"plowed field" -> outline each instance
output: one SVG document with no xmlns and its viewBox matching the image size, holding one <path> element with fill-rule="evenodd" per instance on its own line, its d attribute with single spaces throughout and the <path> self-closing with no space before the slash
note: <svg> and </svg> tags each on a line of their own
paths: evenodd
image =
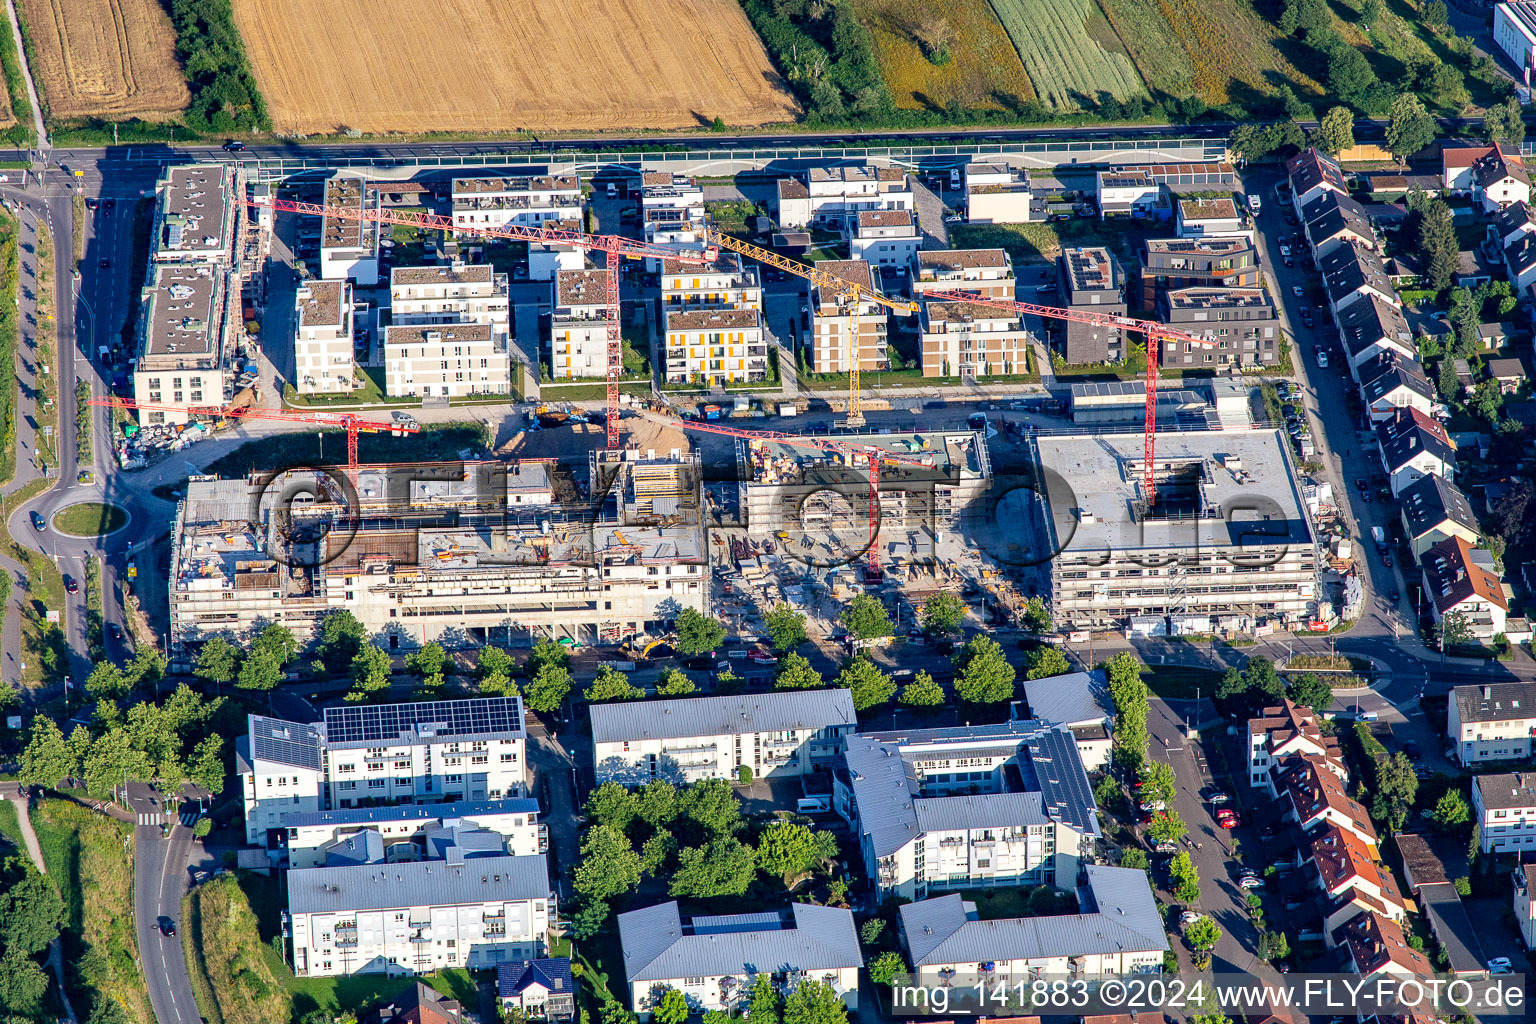
<svg viewBox="0 0 1536 1024">
<path fill-rule="evenodd" d="M 18 5 L 31 49 L 30 66 L 50 116 L 56 119 L 96 116 L 108 118 L 143 117 L 153 119 L 175 115 L 188 105 L 189 93 L 175 54 L 175 32 L 164 9 L 157 0 L 20 0 Z"/>
</svg>

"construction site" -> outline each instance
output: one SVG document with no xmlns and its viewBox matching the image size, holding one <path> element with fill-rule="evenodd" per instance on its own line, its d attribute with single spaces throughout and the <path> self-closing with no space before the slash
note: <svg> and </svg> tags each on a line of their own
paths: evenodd
<svg viewBox="0 0 1536 1024">
<path fill-rule="evenodd" d="M 1042 510 L 1032 528 L 1043 532 L 1042 544 L 1056 555 L 1049 561 L 1053 616 L 1059 626 L 1074 629 L 1120 629 L 1134 636 L 1252 632 L 1266 625 L 1301 626 L 1332 610 L 1320 606 L 1319 569 L 1321 556 L 1282 432 L 1269 428 L 1159 432 L 1148 492 L 1143 431 L 1133 429 L 1124 433 L 1036 435 L 1029 446 L 1041 473 Z"/>
<path fill-rule="evenodd" d="M 583 474 L 553 459 L 360 466 L 349 477 L 312 469 L 237 478 L 192 477 L 173 526 L 169 589 L 172 654 L 181 659 L 213 635 L 240 642 L 271 621 L 286 626 L 305 644 L 329 611 L 346 608 L 388 649 L 408 649 L 433 640 L 451 649 L 482 645 L 527 646 L 542 638 L 611 645 L 670 621 L 683 609 L 707 610 L 707 547 L 701 510 L 701 478 L 696 456 L 677 449 L 663 453 L 633 450 L 593 452 Z"/>
</svg>

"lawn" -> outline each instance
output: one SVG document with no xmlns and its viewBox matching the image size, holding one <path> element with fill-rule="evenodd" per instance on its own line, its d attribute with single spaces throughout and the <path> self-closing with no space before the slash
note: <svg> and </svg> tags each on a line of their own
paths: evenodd
<svg viewBox="0 0 1536 1024">
<path fill-rule="evenodd" d="M 329 443 L 322 446 L 315 433 L 307 432 L 275 435 L 245 444 L 212 463 L 204 472 L 225 477 L 239 477 L 257 469 L 270 471 L 299 466 L 344 465 L 347 455 L 345 432 L 325 431 Z M 477 422 L 423 426 L 419 433 L 394 438 L 386 433 L 364 433 L 359 436 L 359 458 L 361 463 L 403 462 L 456 460 L 463 449 L 487 450 L 492 440 L 485 425 Z"/>
<path fill-rule="evenodd" d="M 384 393 L 384 370 L 380 367 L 362 367 L 364 386 L 359 390 L 335 394 L 301 394 L 290 384 L 285 384 L 283 390 L 283 400 L 285 404 L 297 408 L 324 408 L 332 406 L 361 406 L 384 405 L 421 406 L 421 398 L 413 396 L 390 397 Z"/>
<path fill-rule="evenodd" d="M 24 844 L 15 805 L 9 801 L 0 801 L 0 839 L 10 843 L 18 852 L 23 849 Z"/>
<path fill-rule="evenodd" d="M 105 999 L 119 1004 L 132 1024 L 154 1024 L 154 1016 L 137 962 L 133 893 L 133 851 L 131 828 L 74 803 L 59 799 L 44 799 L 32 811 L 32 820 L 50 877 L 58 886 L 66 906 L 63 935 L 67 981 L 76 1010 L 83 1016 L 96 1016 L 98 1004 Z M 91 911 L 84 910 L 88 898 Z"/>
<path fill-rule="evenodd" d="M 292 1015 L 292 996 L 282 985 L 263 952 L 263 944 L 259 941 L 257 917 L 236 876 L 226 875 L 194 889 L 183 901 L 182 941 L 199 1007 L 211 1024 L 264 1024 L 287 1021 Z"/>
<path fill-rule="evenodd" d="M 67 662 L 62 629 L 66 621 L 64 584 L 60 570 L 51 559 L 17 543 L 8 532 L 6 511 L 31 500 L 52 486 L 53 479 L 32 481 L 0 504 L 0 545 L 23 567 L 24 589 L 29 599 L 22 603 L 22 647 L 30 656 L 26 658 L 20 676 L 23 686 L 35 686 L 62 673 Z M 58 611 L 60 619 L 59 626 L 51 625 L 45 620 L 48 609 Z"/>
<path fill-rule="evenodd" d="M 1013 45 L 987 0 L 950 0 L 941 7 L 926 0 L 853 0 L 853 8 L 870 33 L 881 73 L 898 108 L 943 110 L 953 103 L 972 109 L 1014 108 L 1035 98 L 1035 91 Z M 932 26 L 938 11 L 937 23 L 952 37 L 942 57 L 930 60 L 919 41 L 919 34 Z"/>
<path fill-rule="evenodd" d="M 952 248 L 1001 248 L 1008 252 L 1015 265 L 1035 265 L 1054 262 L 1061 252 L 1063 245 L 1074 246 L 1101 245 L 1107 247 L 1125 264 L 1136 258 L 1147 225 L 1125 219 L 1105 223 L 1089 218 L 1074 218 L 1067 221 L 1014 224 L 955 224 L 948 229 Z"/>
<path fill-rule="evenodd" d="M 83 502 L 67 506 L 54 515 L 51 526 L 60 533 L 75 537 L 93 537 L 109 534 L 123 527 L 129 518 L 127 512 L 119 506 L 103 503 Z"/>
</svg>

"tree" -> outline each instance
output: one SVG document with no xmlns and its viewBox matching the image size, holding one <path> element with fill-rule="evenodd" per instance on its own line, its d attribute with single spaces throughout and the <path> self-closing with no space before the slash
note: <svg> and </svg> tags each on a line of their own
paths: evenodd
<svg viewBox="0 0 1536 1024">
<path fill-rule="evenodd" d="M 1304 673 L 1292 679 L 1287 690 L 1287 696 L 1294 703 L 1320 713 L 1328 708 L 1333 698 L 1332 684 L 1325 678 L 1314 673 Z"/>
<path fill-rule="evenodd" d="M 597 825 L 604 825 L 623 831 L 627 829 L 631 821 L 637 816 L 639 799 L 636 794 L 617 782 L 610 780 L 604 782 L 592 792 L 583 808 L 583 813 L 587 820 Z"/>
<path fill-rule="evenodd" d="M 1142 767 L 1139 774 L 1141 784 L 1140 795 L 1142 800 L 1158 800 L 1168 803 L 1174 800 L 1176 793 L 1176 782 L 1173 768 L 1166 763 L 1158 761 L 1148 761 Z"/>
<path fill-rule="evenodd" d="M 1469 403 L 1471 411 L 1493 424 L 1497 424 L 1500 418 L 1503 402 L 1503 395 L 1499 382 L 1492 380 L 1483 380 L 1476 385 Z"/>
<path fill-rule="evenodd" d="M 1266 962 L 1270 962 L 1284 958 L 1290 954 L 1290 948 L 1286 934 L 1282 931 L 1265 931 L 1259 935 L 1256 947 L 1256 954 L 1259 959 Z"/>
<path fill-rule="evenodd" d="M 659 829 L 643 843 L 641 854 L 641 865 L 644 872 L 653 877 L 659 877 L 666 872 L 673 856 L 677 853 L 678 844 L 674 836 L 667 829 Z"/>
<path fill-rule="evenodd" d="M 1378 758 L 1376 765 L 1377 778 L 1371 812 L 1378 820 L 1387 823 L 1390 832 L 1399 832 L 1405 823 L 1416 796 L 1418 783 L 1413 771 L 1413 765 L 1404 753 L 1398 752 L 1390 756 Z"/>
<path fill-rule="evenodd" d="M 527 688 L 526 699 L 528 706 L 534 711 L 547 714 L 553 713 L 559 709 L 572 688 L 572 681 L 568 669 L 561 665 L 547 664 L 540 668 Z"/>
<path fill-rule="evenodd" d="M 545 666 L 555 666 L 569 670 L 570 656 L 566 647 L 548 638 L 542 638 L 533 646 L 526 667 L 529 676 L 536 676 Z"/>
<path fill-rule="evenodd" d="M 572 918 L 572 932 L 577 941 L 586 941 L 597 935 L 608 916 L 609 908 L 605 901 L 594 899 L 587 899 L 581 903 Z M 325 1024 L 330 1024 L 329 1016 Z"/>
<path fill-rule="evenodd" d="M 899 698 L 899 704 L 912 707 L 937 707 L 945 704 L 947 698 L 941 685 L 936 682 L 927 671 L 919 671 L 910 683 L 902 688 Z"/>
<path fill-rule="evenodd" d="M 1492 104 L 1485 113 L 1485 131 L 1490 141 L 1500 142 L 1518 149 L 1525 139 L 1525 127 L 1522 110 L 1518 97 L 1510 96 L 1506 100 Z"/>
<path fill-rule="evenodd" d="M 368 639 L 367 629 L 353 613 L 345 609 L 338 609 L 330 612 L 322 622 L 317 650 L 326 670 L 333 675 L 348 671 L 357 655 Z"/>
<path fill-rule="evenodd" d="M 737 765 L 736 775 L 738 784 L 744 786 L 748 786 L 752 784 L 754 777 L 753 768 L 749 765 L 745 764 Z"/>
<path fill-rule="evenodd" d="M 224 741 L 222 736 L 215 734 L 201 738 L 195 746 L 186 771 L 188 780 L 215 795 L 222 793 L 225 781 L 225 769 L 222 751 Z"/>
<path fill-rule="evenodd" d="M 206 642 L 200 650 L 194 670 L 196 676 L 219 687 L 231 684 L 236 679 L 239 667 L 239 651 L 221 637 L 214 637 Z"/>
<path fill-rule="evenodd" d="M 724 640 L 726 633 L 724 626 L 714 619 L 706 617 L 693 608 L 686 608 L 676 618 L 677 650 L 685 655 L 697 655 L 717 649 Z"/>
<path fill-rule="evenodd" d="M 280 666 L 285 666 L 293 660 L 298 650 L 298 644 L 292 632 L 285 627 L 275 623 L 269 623 L 258 634 L 251 644 L 251 654 L 269 657 Z"/>
<path fill-rule="evenodd" d="M 1475 642 L 1475 636 L 1466 615 L 1459 611 L 1452 611 L 1443 616 L 1437 628 L 1442 651 Z"/>
<path fill-rule="evenodd" d="M 1119 866 L 1130 869 L 1146 870 L 1149 866 L 1149 858 L 1144 850 L 1129 846 L 1121 851 L 1119 862 Z"/>
<path fill-rule="evenodd" d="M 1459 245 L 1450 208 L 1443 200 L 1436 198 L 1427 201 L 1418 217 L 1416 238 L 1417 252 L 1424 267 L 1427 283 L 1438 292 L 1447 288 L 1459 264 Z"/>
<path fill-rule="evenodd" d="M 837 686 L 850 689 L 855 711 L 861 711 L 887 704 L 896 693 L 896 685 L 887 674 L 874 665 L 867 657 L 859 656 L 850 661 L 842 670 L 837 680 Z"/>
<path fill-rule="evenodd" d="M 1375 28 L 1387 12 L 1384 0 L 1365 0 L 1359 15 L 1359 23 L 1369 30 Z"/>
<path fill-rule="evenodd" d="M 751 884 L 756 868 L 752 850 L 734 838 L 714 839 L 704 847 L 694 847 L 682 850 L 668 888 L 670 895 L 703 899 L 744 894 Z"/>
<path fill-rule="evenodd" d="M 1318 147 L 1331 156 L 1354 147 L 1355 143 L 1353 132 L 1353 113 L 1345 106 L 1335 106 L 1328 111 L 1321 120 L 1317 136 Z"/>
<path fill-rule="evenodd" d="M 1256 706 L 1281 697 L 1285 694 L 1285 684 L 1269 659 L 1259 656 L 1253 656 L 1241 671 L 1234 666 L 1229 668 L 1218 686 L 1216 695 L 1219 699 L 1239 701 L 1250 706 Z"/>
<path fill-rule="evenodd" d="M 1047 646 L 1035 649 L 1027 657 L 1027 669 L 1026 678 L 1030 680 L 1043 679 L 1071 673 L 1071 666 L 1064 654 L 1055 647 Z"/>
<path fill-rule="evenodd" d="M 848 1016 L 847 1006 L 829 984 L 815 980 L 802 980 L 786 998 L 783 1011 L 783 1024 L 847 1024 Z"/>
<path fill-rule="evenodd" d="M 688 696 L 697 692 L 697 687 L 693 680 L 680 670 L 675 668 L 665 670 L 658 680 L 656 691 L 659 696 L 674 697 Z"/>
<path fill-rule="evenodd" d="M 959 596 L 950 591 L 940 591 L 924 601 L 920 614 L 920 620 L 923 630 L 930 635 L 947 635 L 958 631 L 967 612 L 967 607 Z"/>
<path fill-rule="evenodd" d="M 722 779 L 706 779 L 685 788 L 680 796 L 681 812 L 696 828 L 696 832 L 705 840 L 734 835 L 742 826 L 740 804 L 730 784 Z"/>
<path fill-rule="evenodd" d="M 1346 103 L 1359 106 L 1364 103 L 1369 93 L 1377 84 L 1377 78 L 1363 54 L 1353 47 L 1337 46 L 1329 57 L 1327 82 L 1330 93 Z"/>
<path fill-rule="evenodd" d="M 1026 603 L 1022 615 L 1025 628 L 1038 634 L 1050 632 L 1053 625 L 1053 620 L 1042 599 L 1037 596 L 1029 598 Z"/>
<path fill-rule="evenodd" d="M 438 642 L 428 642 L 421 647 L 407 654 L 404 660 L 404 666 L 407 671 L 421 678 L 444 674 L 447 663 L 447 654 Z"/>
<path fill-rule="evenodd" d="M 681 810 L 677 788 L 673 783 L 663 779 L 653 779 L 636 791 L 636 810 L 639 818 L 656 829 L 668 824 L 676 819 Z"/>
<path fill-rule="evenodd" d="M 855 596 L 844 608 L 840 617 L 842 623 L 857 640 L 871 640 L 889 636 L 892 632 L 892 625 L 884 604 L 873 596 L 861 593 Z"/>
<path fill-rule="evenodd" d="M 20 781 L 30 786 L 57 787 L 62 780 L 79 774 L 79 761 L 54 720 L 39 715 L 33 720 L 29 741 L 21 756 L 19 776 Z"/>
<path fill-rule="evenodd" d="M 600 703 L 619 700 L 633 700 L 645 698 L 645 692 L 631 683 L 625 674 L 608 665 L 600 666 L 596 676 L 584 695 L 589 703 Z"/>
<path fill-rule="evenodd" d="M 1180 851 L 1170 861 L 1168 870 L 1172 884 L 1171 890 L 1176 900 L 1183 903 L 1190 904 L 1197 902 L 1200 898 L 1200 891 L 1198 871 L 1193 864 L 1188 851 Z"/>
<path fill-rule="evenodd" d="M 962 700 L 972 703 L 1000 703 L 1011 699 L 1014 694 L 1015 669 L 1007 660 L 1000 645 L 988 636 L 978 634 L 970 639 L 954 656 L 952 661 L 956 669 L 955 691 Z"/>
<path fill-rule="evenodd" d="M 597 825 L 589 829 L 581 845 L 581 859 L 572 875 L 572 887 L 577 894 L 585 898 L 608 900 L 638 886 L 640 879 L 640 860 L 623 831 L 610 825 Z"/>
<path fill-rule="evenodd" d="M 790 652 L 783 657 L 775 677 L 774 687 L 779 690 L 800 689 L 814 689 L 824 687 L 824 681 L 820 674 L 813 669 L 807 659 L 795 652 Z"/>
<path fill-rule="evenodd" d="M 237 679 L 236 686 L 242 689 L 257 691 L 270 691 L 282 682 L 284 675 L 283 667 L 266 652 L 253 649 L 241 664 Z"/>
<path fill-rule="evenodd" d="M 1156 812 L 1147 827 L 1147 836 L 1156 843 L 1177 843 L 1188 834 L 1188 829 L 1177 810 L 1170 808 L 1165 810 Z"/>
<path fill-rule="evenodd" d="M 20 949 L 7 949 L 0 959 L 0 1004 L 10 1013 L 34 1017 L 40 1014 L 43 1008 L 43 1000 L 48 988 L 48 978 L 37 962 Z M 23 1018 L 10 1018 L 16 1021 Z"/>
<path fill-rule="evenodd" d="M 495 680 L 502 684 L 513 675 L 516 667 L 515 661 L 506 650 L 496 647 L 484 647 L 480 651 L 476 667 L 476 676 L 480 683 L 483 691 L 487 680 Z"/>
<path fill-rule="evenodd" d="M 1408 158 L 1422 150 L 1433 142 L 1437 133 L 1437 124 L 1427 111 L 1419 98 L 1411 93 L 1403 93 L 1393 101 L 1385 134 L 1388 149 L 1399 163 L 1400 169 L 1405 168 Z M 1354 48 L 1341 47 L 1339 52 L 1351 54 L 1364 66 L 1364 57 Z M 1330 86 L 1332 81 L 1330 65 Z"/>
<path fill-rule="evenodd" d="M 756 854 L 758 866 L 768 875 L 781 878 L 789 878 L 814 869 L 826 856 L 830 847 L 832 857 L 836 855 L 837 847 L 836 839 L 829 832 L 813 832 L 810 828 L 794 822 L 778 821 L 766 827 L 759 836 Z"/>
<path fill-rule="evenodd" d="M 1471 819 L 1471 810 L 1467 801 L 1457 789 L 1449 789 L 1441 796 L 1430 816 L 1431 821 L 1436 830 L 1449 833 L 1460 831 Z"/>
<path fill-rule="evenodd" d="M 1433 30 L 1438 31 L 1445 29 L 1448 23 L 1448 9 L 1444 0 L 1430 0 L 1430 2 L 1423 4 L 1420 13 L 1420 19 L 1427 26 Z"/>
<path fill-rule="evenodd" d="M 764 623 L 774 649 L 782 653 L 798 646 L 807 639 L 805 627 L 805 616 L 788 605 L 780 602 L 765 616 Z"/>
<path fill-rule="evenodd" d="M 8 873 L 20 872 L 19 877 L 0 896 L 0 946 L 9 951 L 17 951 L 29 956 L 45 949 L 58 934 L 64 919 L 65 905 L 55 886 L 31 865 L 20 858 L 14 858 L 6 865 Z"/>
<path fill-rule="evenodd" d="M 1116 763 L 1124 770 L 1137 771 L 1145 759 L 1149 741 L 1147 719 L 1150 706 L 1150 693 L 1141 675 L 1141 664 L 1131 652 L 1121 652 L 1109 660 L 1105 666 L 1110 696 L 1116 712 L 1114 736 L 1114 754 Z"/>
<path fill-rule="evenodd" d="M 1289 35 L 1299 31 L 1309 34 L 1329 28 L 1331 23 L 1331 14 L 1325 0 L 1284 0 L 1279 24 L 1282 31 Z"/>
<path fill-rule="evenodd" d="M 781 1024 L 780 1010 L 780 999 L 769 972 L 761 971 L 756 974 L 750 996 L 747 1017 L 749 1024 Z"/>
<path fill-rule="evenodd" d="M 114 663 L 103 659 L 95 664 L 85 684 L 87 692 L 98 699 L 107 700 L 117 700 L 127 696 L 132 689 L 122 672 Z"/>
<path fill-rule="evenodd" d="M 667 987 L 659 1000 L 652 1004 L 652 1020 L 658 1024 L 686 1024 L 690 1011 L 686 998 L 682 992 L 675 988 Z"/>
<path fill-rule="evenodd" d="M 349 670 L 354 685 L 345 698 L 353 702 L 380 700 L 388 697 L 390 686 L 390 679 L 393 667 L 393 660 L 390 654 L 372 643 L 360 647 L 353 659 Z"/>
<path fill-rule="evenodd" d="M 1213 919 L 1207 915 L 1202 915 L 1184 929 L 1184 937 L 1195 950 L 1206 951 L 1214 949 L 1223 932 Z"/>
<path fill-rule="evenodd" d="M 891 985 L 900 977 L 908 973 L 908 967 L 900 953 L 892 951 L 886 951 L 867 964 L 871 980 L 877 985 Z"/>
<path fill-rule="evenodd" d="M 148 755 L 134 744 L 126 728 L 115 727 L 90 742 L 82 758 L 80 774 L 90 795 L 98 799 L 108 799 L 115 787 L 125 781 L 146 781 L 155 776 Z"/>
<path fill-rule="evenodd" d="M 919 44 L 925 56 L 936 65 L 944 65 L 950 58 L 950 48 L 954 40 L 954 30 L 947 19 L 936 10 L 926 9 L 921 11 L 910 25 L 910 31 Z"/>
</svg>

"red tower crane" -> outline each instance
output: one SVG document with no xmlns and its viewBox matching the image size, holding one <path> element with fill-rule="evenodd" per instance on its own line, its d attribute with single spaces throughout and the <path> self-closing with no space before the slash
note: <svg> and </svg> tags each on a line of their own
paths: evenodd
<svg viewBox="0 0 1536 1024">
<path fill-rule="evenodd" d="M 343 428 L 347 431 L 348 451 L 348 478 L 354 478 L 358 467 L 358 431 L 394 431 L 406 433 L 419 432 L 419 426 L 386 421 L 368 420 L 348 412 L 274 410 L 252 407 L 189 406 L 177 404 L 140 402 L 116 397 L 90 398 L 88 405 L 136 411 L 157 411 L 214 418 L 280 420 Z"/>
<path fill-rule="evenodd" d="M 1020 313 L 1141 332 L 1146 336 L 1146 399 L 1143 480 L 1144 497 L 1150 507 L 1155 501 L 1153 468 L 1155 457 L 1155 435 L 1159 344 L 1163 339 L 1214 347 L 1215 342 L 1158 322 L 1076 308 L 1048 306 L 991 297 L 975 293 L 955 290 L 934 290 L 921 293 L 924 300 L 963 302 Z"/>
<path fill-rule="evenodd" d="M 875 445 L 851 443 L 772 431 L 751 431 L 708 423 L 676 422 L 672 425 L 684 430 L 706 432 L 753 441 L 771 441 L 797 447 L 812 448 L 844 455 L 852 461 L 863 462 L 867 468 L 869 485 L 869 510 L 868 575 L 873 579 L 881 578 L 882 572 L 877 540 L 880 518 L 879 487 L 879 470 L 884 463 L 932 467 L 932 459 L 891 452 Z"/>
<path fill-rule="evenodd" d="M 401 224 L 423 229 L 456 233 L 467 232 L 485 236 L 544 243 L 564 244 L 607 254 L 605 263 L 606 343 L 606 442 L 609 449 L 619 448 L 619 400 L 618 379 L 622 373 L 619 259 L 665 258 L 700 265 L 712 263 L 718 256 L 718 249 L 693 250 L 651 243 L 616 235 L 593 235 L 578 231 L 510 225 L 502 227 L 455 225 L 452 219 L 431 213 L 379 208 L 334 206 L 274 198 L 269 200 L 246 200 L 249 206 L 286 212 L 375 223 Z"/>
</svg>

